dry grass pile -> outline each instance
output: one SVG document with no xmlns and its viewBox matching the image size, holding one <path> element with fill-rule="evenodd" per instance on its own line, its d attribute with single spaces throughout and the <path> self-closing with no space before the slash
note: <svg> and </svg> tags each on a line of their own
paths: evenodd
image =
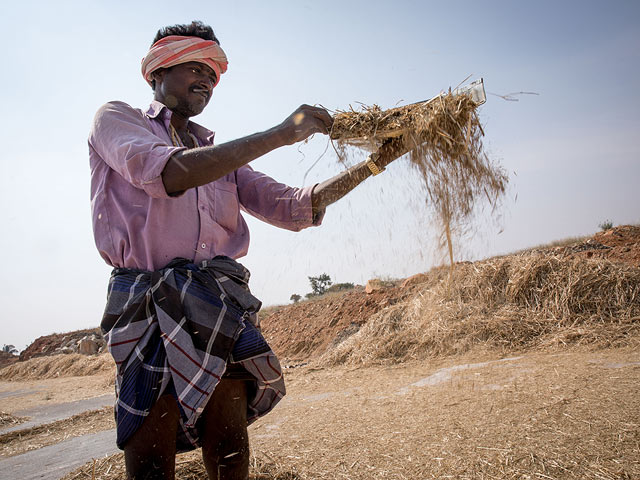
<svg viewBox="0 0 640 480">
<path fill-rule="evenodd" d="M 9 413 L 0 410 L 0 428 L 4 428 L 22 423 L 26 421 L 26 418 L 22 417 L 17 417 Z"/>
<path fill-rule="evenodd" d="M 339 156 L 344 160 L 347 146 L 364 147 L 373 151 L 384 142 L 394 138 L 408 151 L 411 164 L 419 175 L 424 187 L 427 201 L 433 209 L 435 218 L 448 242 L 449 252 L 451 257 L 451 231 L 462 234 L 469 228 L 474 210 L 484 197 L 494 209 L 505 192 L 508 178 L 504 170 L 490 160 L 484 151 L 482 140 L 484 133 L 477 114 L 477 104 L 467 95 L 445 94 L 428 101 L 382 111 L 379 106 L 365 107 L 359 112 L 354 110 L 337 112 L 330 136 L 337 142 Z"/>
<path fill-rule="evenodd" d="M 498 258 L 472 264 L 459 264 L 450 277 L 442 276 L 442 269 L 436 269 L 413 299 L 386 309 L 371 317 L 361 329 L 324 356 L 323 361 L 330 363 L 369 363 L 383 361 L 401 361 L 438 355 L 460 354 L 479 347 L 498 348 L 506 352 L 538 347 L 550 347 L 571 344 L 590 344 L 602 347 L 638 344 L 640 328 L 640 268 L 607 261 L 537 255 L 524 255 Z"/>
<path fill-rule="evenodd" d="M 107 352 L 100 355 L 89 356 L 78 354 L 62 354 L 51 356 L 33 358 L 25 361 L 13 364 L 0 370 L 0 380 L 14 381 L 36 379 L 41 379 L 76 376 L 90 376 L 102 372 L 115 371 L 115 365 L 111 356 Z"/>
<path fill-rule="evenodd" d="M 126 478 L 124 463 L 124 455 L 120 453 L 91 462 L 64 476 L 61 480 L 120 480 Z M 268 458 L 262 459 L 252 455 L 250 463 L 250 471 L 249 480 L 301 480 L 303 477 L 293 470 Z M 183 480 L 206 480 L 208 477 L 201 458 L 201 454 L 198 450 L 177 456 L 175 478 Z"/>
<path fill-rule="evenodd" d="M 61 442 L 70 438 L 94 433 L 115 428 L 113 407 L 106 407 L 101 409 L 84 412 L 65 419 L 47 424 L 0 434 L 0 456 L 5 457 L 17 455 Z"/>
</svg>

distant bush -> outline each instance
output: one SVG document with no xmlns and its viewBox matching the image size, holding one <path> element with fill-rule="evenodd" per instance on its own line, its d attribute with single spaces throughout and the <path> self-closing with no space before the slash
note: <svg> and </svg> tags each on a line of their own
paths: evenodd
<svg viewBox="0 0 640 480">
<path fill-rule="evenodd" d="M 333 292 L 338 292 L 348 290 L 355 288 L 355 284 L 348 282 L 346 283 L 338 283 L 333 285 L 326 289 L 326 293 Z"/>
<path fill-rule="evenodd" d="M 613 228 L 613 222 L 610 220 L 605 220 L 605 221 L 599 224 L 599 228 L 603 231 L 609 230 L 609 229 Z"/>
<path fill-rule="evenodd" d="M 302 297 L 298 294 L 295 294 L 295 293 L 291 295 L 290 300 L 294 302 L 292 303 L 296 303 L 301 300 Z"/>
</svg>

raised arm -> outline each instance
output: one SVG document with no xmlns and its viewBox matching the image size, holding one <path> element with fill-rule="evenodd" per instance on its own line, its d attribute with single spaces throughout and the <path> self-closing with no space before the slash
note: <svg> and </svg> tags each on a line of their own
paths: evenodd
<svg viewBox="0 0 640 480">
<path fill-rule="evenodd" d="M 308 105 L 302 105 L 280 124 L 268 130 L 218 145 L 180 151 L 173 155 L 167 163 L 162 173 L 162 180 L 168 194 L 173 194 L 217 180 L 269 152 L 277 148 L 304 140 L 315 133 L 327 134 L 333 120 L 326 110 Z"/>
</svg>

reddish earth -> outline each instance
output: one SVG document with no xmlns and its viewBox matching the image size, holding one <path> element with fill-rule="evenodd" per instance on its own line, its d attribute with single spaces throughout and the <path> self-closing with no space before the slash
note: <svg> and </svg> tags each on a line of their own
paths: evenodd
<svg viewBox="0 0 640 480">
<path fill-rule="evenodd" d="M 551 255 L 603 259 L 616 263 L 620 263 L 640 267 L 640 225 L 625 225 L 599 232 L 591 237 L 560 246 L 552 247 L 542 247 L 524 251 Z"/>
<path fill-rule="evenodd" d="M 635 266 L 640 266 L 640 225 L 636 226 L 622 226 L 597 233 L 592 240 L 610 248 L 596 251 L 592 256 L 599 258 L 605 258 L 615 262 L 621 262 L 628 263 Z"/>
<path fill-rule="evenodd" d="M 303 302 L 281 308 L 261 319 L 261 324 L 266 337 L 275 353 L 279 355 L 285 364 L 308 359 L 323 353 L 346 337 L 356 332 L 366 322 L 369 317 L 385 307 L 400 301 L 410 293 L 410 288 L 392 286 L 367 294 L 362 287 L 346 292 L 318 298 L 307 302 Z"/>
<path fill-rule="evenodd" d="M 99 328 L 80 330 L 63 334 L 56 333 L 44 336 L 38 338 L 24 350 L 20 354 L 19 361 L 24 361 L 31 358 L 56 354 L 61 353 L 59 350 L 64 344 L 72 340 L 78 341 L 88 335 L 95 334 L 101 336 L 101 332 Z"/>
</svg>

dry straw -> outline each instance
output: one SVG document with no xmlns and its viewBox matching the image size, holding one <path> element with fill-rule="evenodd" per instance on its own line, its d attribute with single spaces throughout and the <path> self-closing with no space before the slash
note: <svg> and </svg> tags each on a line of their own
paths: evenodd
<svg viewBox="0 0 640 480">
<path fill-rule="evenodd" d="M 364 364 L 390 361 L 397 362 L 440 355 L 460 354 L 476 348 L 497 348 L 506 353 L 530 348 L 561 346 L 568 344 L 588 344 L 602 347 L 619 346 L 637 343 L 640 329 L 640 268 L 603 260 L 555 257 L 546 255 L 529 254 L 498 258 L 472 264 L 458 264 L 449 283 L 440 268 L 429 273 L 427 280 L 412 299 L 384 310 L 371 317 L 361 329 L 323 357 L 323 361 L 332 364 L 346 363 Z"/>
<path fill-rule="evenodd" d="M 504 170 L 490 160 L 484 151 L 482 140 L 484 133 L 476 111 L 478 106 L 468 95 L 453 95 L 449 93 L 438 96 L 428 102 L 417 103 L 384 111 L 376 105 L 363 107 L 362 111 L 349 110 L 336 112 L 330 137 L 336 141 L 338 154 L 342 160 L 346 159 L 347 145 L 374 150 L 389 139 L 399 139 L 408 153 L 411 164 L 422 180 L 427 201 L 431 206 L 446 238 L 451 256 L 451 230 L 462 234 L 470 225 L 473 213 L 480 200 L 485 198 L 494 210 L 506 189 L 508 178 Z"/>
<path fill-rule="evenodd" d="M 120 453 L 93 461 L 64 476 L 61 480 L 120 480 L 126 478 L 124 463 L 124 455 Z M 250 474 L 248 480 L 304 480 L 302 476 L 293 469 L 277 462 L 265 455 L 265 459 L 252 456 L 250 462 Z M 201 451 L 194 451 L 185 454 L 179 455 L 176 462 L 176 478 L 183 480 L 202 480 L 208 478 L 201 457 Z"/>
<path fill-rule="evenodd" d="M 90 376 L 102 372 L 114 371 L 115 376 L 115 365 L 111 356 L 107 352 L 100 355 L 89 356 L 78 354 L 61 354 L 57 355 L 32 358 L 26 361 L 15 363 L 0 370 L 0 380 L 13 381 L 35 379 L 41 379 L 76 376 Z"/>
</svg>

